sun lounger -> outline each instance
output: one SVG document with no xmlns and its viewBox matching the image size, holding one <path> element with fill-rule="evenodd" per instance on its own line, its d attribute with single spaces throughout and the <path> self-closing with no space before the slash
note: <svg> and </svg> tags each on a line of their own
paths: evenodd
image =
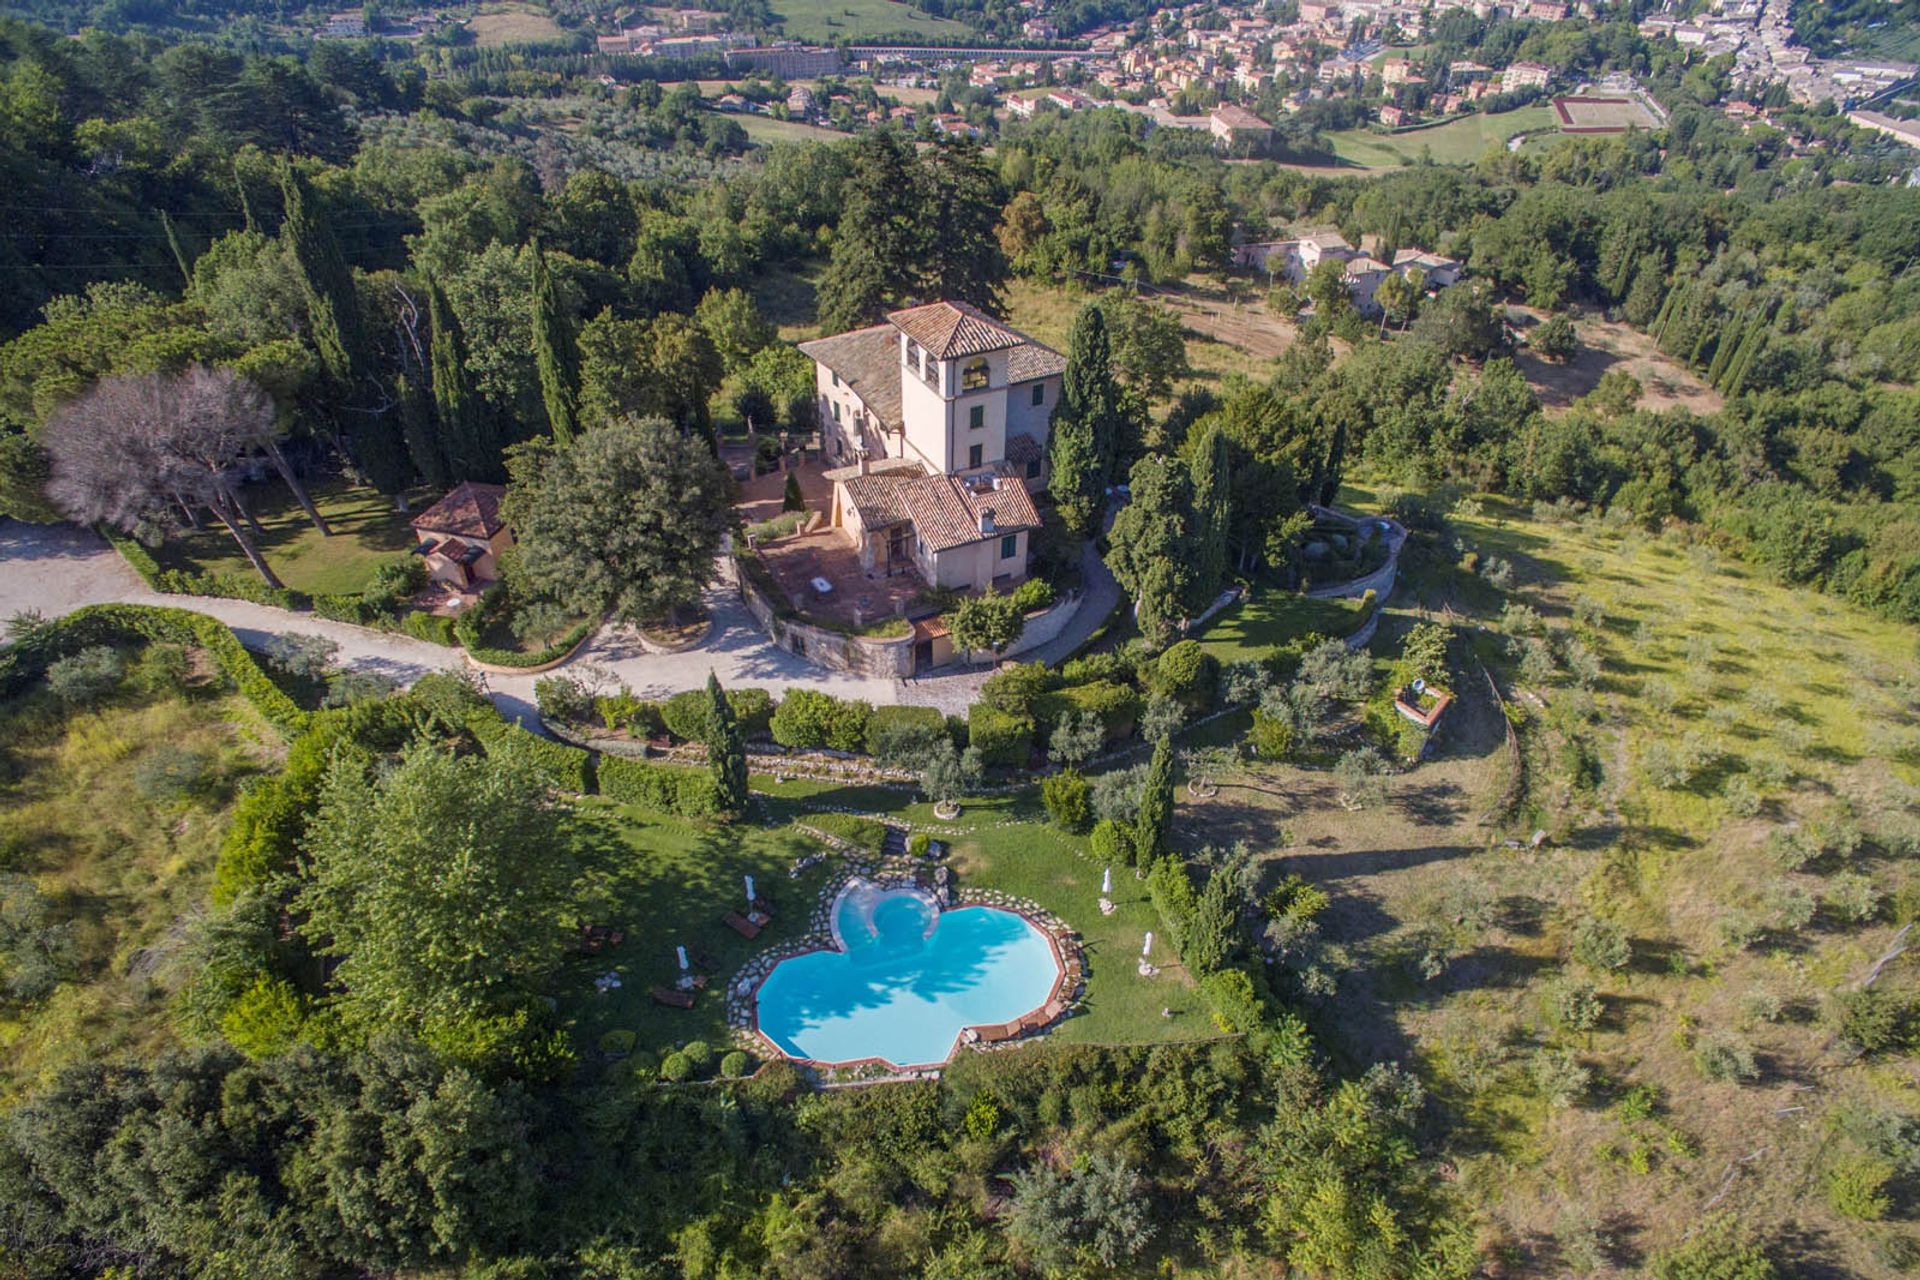
<svg viewBox="0 0 1920 1280">
<path fill-rule="evenodd" d="M 692 993 L 655 985 L 650 992 L 651 998 L 656 1003 L 667 1006 L 684 1009 L 694 1008 L 695 999 Z"/>
<path fill-rule="evenodd" d="M 761 926 L 756 924 L 735 912 L 729 912 L 723 919 L 723 923 L 745 938 L 750 940 L 756 938 L 761 931 Z"/>
</svg>

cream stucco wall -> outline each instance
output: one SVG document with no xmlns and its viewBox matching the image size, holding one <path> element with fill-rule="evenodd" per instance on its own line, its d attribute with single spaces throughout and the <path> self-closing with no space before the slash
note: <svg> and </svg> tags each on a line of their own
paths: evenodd
<svg viewBox="0 0 1920 1280">
<path fill-rule="evenodd" d="M 1060 376 L 1050 376 L 1036 381 L 1043 391 L 1043 403 L 1037 406 L 1032 403 L 1032 389 L 1036 382 L 1021 383 L 1010 389 L 1007 399 L 1007 436 L 1025 434 L 1034 437 L 1044 448 L 1049 440 L 1051 416 L 1059 400 L 1061 385 Z"/>
<path fill-rule="evenodd" d="M 1001 560 L 999 553 L 1003 535 L 995 533 L 980 541 L 946 549 L 933 556 L 932 572 L 928 573 L 923 561 L 923 575 L 939 586 L 962 590 L 984 590 L 997 576 L 1010 575 L 1017 579 L 1026 576 L 1028 533 L 1021 531 L 1012 535 L 1015 539 L 1015 555 Z"/>
</svg>

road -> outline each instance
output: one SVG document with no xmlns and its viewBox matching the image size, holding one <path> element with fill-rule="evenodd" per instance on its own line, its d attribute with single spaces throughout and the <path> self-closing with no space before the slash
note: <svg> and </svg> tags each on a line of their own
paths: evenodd
<svg viewBox="0 0 1920 1280">
<path fill-rule="evenodd" d="M 347 669 L 380 673 L 406 684 L 431 671 L 466 667 L 464 652 L 395 633 L 378 631 L 242 601 L 161 594 L 150 589 L 102 538 L 72 526 L 40 526 L 0 520 L 0 619 L 31 609 L 53 618 L 91 604 L 126 603 L 190 608 L 226 622 L 250 648 L 260 649 L 275 635 L 321 635 L 340 644 L 339 661 Z M 714 621 L 708 637 L 691 651 L 671 655 L 647 654 L 625 628 L 604 629 L 568 666 L 597 665 L 645 697 L 655 698 L 703 685 L 710 669 L 728 686 L 760 686 L 776 693 L 798 686 L 882 705 L 910 701 L 964 714 L 986 672 L 960 671 L 906 682 L 820 670 L 774 645 L 756 628 L 728 582 L 711 586 L 705 601 Z M 516 719 L 528 720 L 534 705 L 535 676 L 489 674 L 486 681 L 497 706 Z"/>
</svg>

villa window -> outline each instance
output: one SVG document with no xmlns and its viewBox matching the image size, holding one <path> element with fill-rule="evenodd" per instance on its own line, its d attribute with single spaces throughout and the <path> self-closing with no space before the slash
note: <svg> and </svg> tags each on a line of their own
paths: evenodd
<svg viewBox="0 0 1920 1280">
<path fill-rule="evenodd" d="M 1016 558 L 1018 549 L 1018 535 L 1010 535 L 1003 536 L 1000 543 L 1000 559 L 1007 560 Z"/>
<path fill-rule="evenodd" d="M 969 429 L 979 429 L 984 427 L 984 405 L 974 405 L 969 408 Z"/>
<path fill-rule="evenodd" d="M 968 465 L 969 469 L 979 469 L 983 464 L 983 445 L 975 444 L 970 447 L 968 456 L 969 460 Z"/>
<path fill-rule="evenodd" d="M 1045 401 L 1045 383 L 1037 383 L 1032 387 L 1031 398 L 1031 405 L 1036 406 L 1042 406 Z"/>
<path fill-rule="evenodd" d="M 1041 460 L 1037 458 L 1032 458 L 1026 464 L 1025 474 L 1027 479 L 1035 479 L 1039 478 L 1042 468 Z"/>
<path fill-rule="evenodd" d="M 842 407 L 840 402 L 836 401 L 831 405 L 833 419 L 836 424 L 842 422 Z"/>
<path fill-rule="evenodd" d="M 840 385 L 840 380 L 836 372 L 830 371 L 831 385 L 837 389 Z"/>
<path fill-rule="evenodd" d="M 961 378 L 962 391 L 984 389 L 989 385 L 989 363 L 983 358 L 977 358 L 963 367 Z"/>
</svg>

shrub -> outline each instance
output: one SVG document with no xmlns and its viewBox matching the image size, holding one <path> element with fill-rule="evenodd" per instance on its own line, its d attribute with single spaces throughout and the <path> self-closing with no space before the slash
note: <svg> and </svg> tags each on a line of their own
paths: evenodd
<svg viewBox="0 0 1920 1280">
<path fill-rule="evenodd" d="M 753 1065 L 751 1057 L 744 1051 L 736 1049 L 728 1052 L 722 1058 L 720 1064 L 720 1074 L 727 1079 L 739 1079 L 749 1074 Z"/>
<path fill-rule="evenodd" d="M 1848 872 L 1833 876 L 1828 883 L 1825 899 L 1825 906 L 1846 922 L 1856 924 L 1868 922 L 1878 915 L 1881 907 L 1881 895 L 1869 877 L 1858 873 Z"/>
<path fill-rule="evenodd" d="M 1261 1021 L 1261 1007 L 1248 974 L 1236 967 L 1208 972 L 1201 977 L 1200 988 L 1212 1011 L 1216 1024 L 1223 1033 L 1231 1034 L 1248 1032 L 1257 1028 Z"/>
<path fill-rule="evenodd" d="M 637 712 L 642 703 L 631 691 L 623 687 L 618 693 L 593 698 L 592 705 L 594 714 L 609 731 L 624 728 Z M 539 686 L 536 685 L 536 698 L 539 694 Z"/>
<path fill-rule="evenodd" d="M 57 660 L 48 666 L 45 677 L 49 692 L 58 700 L 70 706 L 90 705 L 102 699 L 118 685 L 123 672 L 122 658 L 113 648 L 103 645 L 91 645 L 68 657 Z"/>
<path fill-rule="evenodd" d="M 562 724 L 584 722 L 595 709 L 596 701 L 587 685 L 574 674 L 556 673 L 540 677 L 535 684 L 536 703 L 542 718 Z"/>
<path fill-rule="evenodd" d="M 252 1058 L 261 1059 L 275 1056 L 292 1048 L 298 1039 L 306 1019 L 306 1000 L 294 987 L 284 980 L 263 975 L 229 1007 L 220 1020 L 221 1033 L 236 1049 Z"/>
<path fill-rule="evenodd" d="M 625 1056 L 633 1050 L 637 1037 L 634 1031 L 627 1029 L 616 1029 L 604 1033 L 599 1037 L 597 1047 L 602 1054 L 613 1056 Z"/>
<path fill-rule="evenodd" d="M 1075 658 L 1062 665 L 1059 670 L 1059 683 L 1070 685 L 1105 682 L 1129 685 L 1137 678 L 1132 654 L 1120 651 L 1108 651 Z"/>
<path fill-rule="evenodd" d="M 1055 591 L 1051 584 L 1043 578 L 1029 578 L 1013 591 L 1011 599 L 1014 608 L 1023 614 L 1029 614 L 1049 607 L 1055 600 Z"/>
<path fill-rule="evenodd" d="M 1567 1031 L 1586 1032 L 1598 1025 L 1603 1012 L 1603 1002 L 1597 988 L 1590 983 L 1569 977 L 1554 982 L 1546 989 L 1545 1002 L 1547 1015 L 1555 1025 Z"/>
<path fill-rule="evenodd" d="M 908 839 L 907 850 L 910 855 L 916 857 L 924 857 L 928 854 L 931 843 L 930 837 L 924 832 L 916 832 Z"/>
<path fill-rule="evenodd" d="M 1871 1055 L 1900 1047 L 1909 1035 L 1907 1024 L 1914 1018 L 1914 1009 L 1887 991 L 1873 988 L 1836 993 L 1828 1010 L 1828 1017 L 1837 1035 L 1864 1054 Z"/>
<path fill-rule="evenodd" d="M 1097 860 L 1107 864 L 1117 863 L 1128 864 L 1132 862 L 1134 845 L 1132 834 L 1126 823 L 1115 819 L 1105 818 L 1096 823 L 1092 830 L 1089 843 L 1092 856 Z"/>
<path fill-rule="evenodd" d="M 978 752 L 984 765 L 1016 768 L 1025 766 L 1031 755 L 1034 724 L 1030 718 L 1001 710 L 983 701 L 973 704 L 969 712 L 969 746 Z"/>
<path fill-rule="evenodd" d="M 1192 711 L 1202 711 L 1212 703 L 1219 672 L 1219 662 L 1194 640 L 1182 640 L 1163 652 L 1144 675 L 1148 686 L 1156 694 L 1175 699 Z"/>
<path fill-rule="evenodd" d="M 775 707 L 775 699 L 770 691 L 755 686 L 727 690 L 725 694 L 728 706 L 743 735 L 748 738 L 764 737 L 768 734 Z"/>
<path fill-rule="evenodd" d="M 694 1067 L 684 1052 L 677 1051 L 667 1055 L 661 1064 L 659 1074 L 663 1080 L 676 1083 L 688 1081 L 694 1074 Z"/>
<path fill-rule="evenodd" d="M 1842 1154 L 1826 1171 L 1825 1182 L 1827 1197 L 1835 1211 L 1848 1218 L 1873 1222 L 1884 1217 L 1892 1203 L 1886 1189 L 1897 1173 L 1892 1163 L 1873 1153 L 1855 1151 Z"/>
<path fill-rule="evenodd" d="M 1572 957 L 1578 963 L 1588 968 L 1598 970 L 1612 970 L 1624 968 L 1632 958 L 1631 943 L 1624 929 L 1610 921 L 1597 917 L 1585 917 L 1575 928 L 1571 948 Z"/>
<path fill-rule="evenodd" d="M 1580 1063 L 1577 1054 L 1570 1050 L 1543 1048 L 1535 1053 L 1529 1070 L 1536 1088 L 1550 1107 L 1560 1109 L 1573 1105 L 1585 1095 L 1591 1081 L 1591 1071 Z"/>
<path fill-rule="evenodd" d="M 1067 770 L 1042 781 L 1043 803 L 1052 822 L 1063 830 L 1076 833 L 1085 831 L 1091 821 L 1090 787 L 1086 779 L 1076 770 Z"/>
<path fill-rule="evenodd" d="M 1653 1280 L 1776 1280 L 1778 1272 L 1759 1245 L 1753 1242 L 1736 1218 L 1724 1214 L 1705 1219 L 1681 1244 L 1654 1254 L 1649 1265 L 1649 1273 Z"/>
<path fill-rule="evenodd" d="M 1744 1041 L 1730 1035 L 1720 1034 L 1703 1038 L 1695 1047 L 1694 1062 L 1702 1076 L 1710 1080 L 1740 1082 L 1758 1078 L 1759 1071 L 1752 1048 Z"/>
<path fill-rule="evenodd" d="M 695 1040 L 686 1044 L 680 1051 L 696 1072 L 703 1072 L 713 1063 L 714 1053 L 707 1041 Z"/>
<path fill-rule="evenodd" d="M 876 857 L 883 852 L 887 830 L 885 824 L 873 819 L 854 815 L 828 812 L 807 815 L 803 820 L 805 824 L 848 843 Z"/>
<path fill-rule="evenodd" d="M 709 728 L 709 703 L 705 689 L 693 689 L 678 693 L 667 699 L 661 706 L 662 718 L 667 732 L 680 742 L 705 742 Z"/>
<path fill-rule="evenodd" d="M 888 705 L 873 708 L 867 719 L 864 749 L 877 758 L 893 762 L 917 760 L 931 747 L 948 740 L 944 713 L 933 707 Z"/>
<path fill-rule="evenodd" d="M 811 690 L 797 689 L 788 692 L 772 714 L 769 727 L 774 741 L 789 748 L 804 749 L 824 747 L 856 753 L 864 748 L 872 707 L 863 701 L 847 701 Z"/>
<path fill-rule="evenodd" d="M 1290 718 L 1269 715 L 1263 708 L 1256 708 L 1253 713 L 1251 729 L 1248 736 L 1248 741 L 1256 755 L 1265 760 L 1285 760 L 1291 756 L 1294 748 L 1294 729 Z"/>
<path fill-rule="evenodd" d="M 634 805 L 661 813 L 700 818 L 718 816 L 723 812 L 718 785 L 712 773 L 705 768 L 656 764 L 621 756 L 606 755 L 600 759 L 597 772 L 600 794 L 619 803 Z"/>
<path fill-rule="evenodd" d="M 978 703 L 1009 715 L 1029 716 L 1033 714 L 1035 701 L 1054 686 L 1055 678 L 1043 663 L 1006 663 L 982 684 Z"/>
<path fill-rule="evenodd" d="M 401 628 L 404 633 L 415 638 L 442 645 L 451 646 L 457 644 L 453 618 L 424 611 L 417 610 L 406 613 L 401 619 Z"/>
<path fill-rule="evenodd" d="M 1109 680 L 1096 680 L 1076 685 L 1068 685 L 1037 695 L 1029 705 L 1038 733 L 1050 735 L 1061 719 L 1072 713 L 1092 714 L 1098 718 L 1108 743 L 1121 741 L 1133 733 L 1141 711 L 1139 692 L 1128 685 Z"/>
</svg>

